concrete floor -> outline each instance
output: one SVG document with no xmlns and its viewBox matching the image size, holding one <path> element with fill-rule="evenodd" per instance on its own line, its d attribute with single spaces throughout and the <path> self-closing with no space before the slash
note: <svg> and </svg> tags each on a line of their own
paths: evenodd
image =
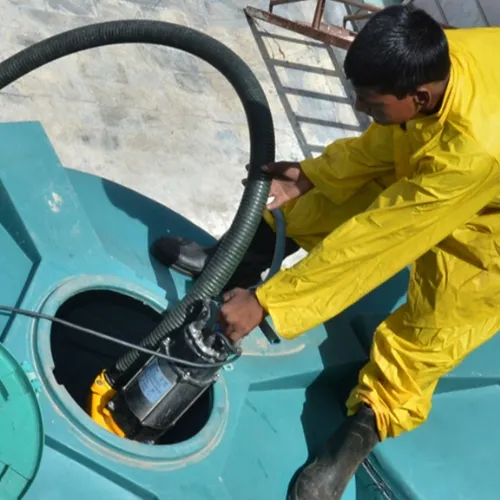
<svg viewBox="0 0 500 500">
<path fill-rule="evenodd" d="M 159 47 L 138 45 L 96 49 L 52 63 L 4 89 L 0 94 L 2 121 L 41 120 L 64 165 L 116 181 L 175 209 L 217 237 L 228 227 L 243 191 L 240 183 L 248 157 L 248 140 L 245 118 L 235 93 L 226 81 L 207 64 L 187 54 Z M 368 122 L 353 112 L 341 73 L 342 52 L 263 23 L 250 27 L 243 12 L 245 4 L 266 8 L 266 0 L 4 0 L 0 20 L 0 58 L 4 58 L 39 40 L 74 27 L 106 20 L 129 19 L 152 19 L 170 21 L 196 28 L 220 40 L 242 57 L 258 76 L 270 102 L 275 122 L 277 141 L 277 159 L 297 160 L 320 153 L 324 145 L 338 138 L 360 133 Z M 285 15 L 311 19 L 315 1 L 276 8 Z M 345 11 L 339 3 L 327 2 L 327 21 L 339 24 Z"/>
<path fill-rule="evenodd" d="M 245 117 L 236 94 L 224 78 L 207 64 L 185 53 L 159 47 L 138 45 L 96 49 L 54 62 L 5 88 L 0 95 L 1 116 L 4 121 L 41 120 L 65 166 L 95 174 L 123 184 L 175 209 L 216 236 L 220 236 L 232 220 L 242 192 L 240 180 L 245 175 L 244 166 L 248 160 L 248 139 Z M 170 21 L 196 28 L 220 40 L 242 57 L 258 76 L 271 104 L 275 120 L 278 159 L 298 160 L 322 149 L 324 144 L 347 134 L 358 133 L 363 128 L 349 104 L 332 50 L 283 31 L 277 39 L 270 25 L 262 24 L 252 31 L 243 12 L 245 0 L 128 0 L 6 0 L 2 6 L 0 55 L 2 59 L 39 40 L 74 27 L 106 20 L 138 18 Z M 310 15 L 310 4 L 286 9 L 296 15 Z M 251 5 L 265 7 L 265 2 L 255 0 Z M 318 92 L 320 99 L 313 98 L 311 92 Z M 337 6 L 328 13 L 335 16 Z"/>
</svg>

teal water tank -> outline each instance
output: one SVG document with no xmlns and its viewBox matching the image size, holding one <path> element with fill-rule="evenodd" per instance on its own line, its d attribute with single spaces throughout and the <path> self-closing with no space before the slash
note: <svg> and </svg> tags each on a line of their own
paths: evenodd
<svg viewBox="0 0 500 500">
<path fill-rule="evenodd" d="M 94 377 L 123 353 L 123 348 L 56 324 L 19 315 L 0 314 L 0 499 L 47 500 L 234 500 L 284 500 L 291 478 L 345 418 L 345 400 L 369 354 L 371 335 L 377 323 L 404 301 L 408 275 L 406 270 L 337 317 L 291 341 L 270 344 L 258 328 L 244 340 L 242 358 L 224 369 L 213 387 L 158 444 L 151 445 L 123 439 L 102 429 L 87 415 L 86 402 Z M 173 233 L 209 245 L 214 239 L 171 209 L 106 180 L 62 167 L 40 123 L 0 123 L 0 304 L 46 313 L 135 343 L 151 330 L 165 311 L 184 297 L 193 281 L 156 263 L 149 253 L 149 244 L 162 234 Z M 439 383 L 429 420 L 417 430 L 378 445 L 351 482 L 342 500 L 418 499 L 435 500 L 454 498 L 497 500 L 500 482 L 496 469 L 500 456 L 500 434 L 497 430 L 497 416 L 500 411 L 500 336 L 495 337 L 468 357 Z"/>
</svg>

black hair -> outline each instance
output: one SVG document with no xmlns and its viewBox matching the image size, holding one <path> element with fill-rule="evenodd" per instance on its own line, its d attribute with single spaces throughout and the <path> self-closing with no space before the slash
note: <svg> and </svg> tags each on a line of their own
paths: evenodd
<svg viewBox="0 0 500 500">
<path fill-rule="evenodd" d="M 424 11 L 406 6 L 392 6 L 384 9 L 374 15 L 358 33 L 347 53 L 344 64 L 344 71 L 354 87 L 370 88 L 382 94 L 390 94 L 403 98 L 423 84 L 445 80 L 449 73 L 451 64 L 448 43 L 444 31 L 437 21 Z"/>
</svg>

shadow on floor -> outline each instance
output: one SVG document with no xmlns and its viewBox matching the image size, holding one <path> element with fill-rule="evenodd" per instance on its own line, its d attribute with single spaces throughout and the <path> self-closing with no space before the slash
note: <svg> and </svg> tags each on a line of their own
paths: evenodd
<svg viewBox="0 0 500 500">
<path fill-rule="evenodd" d="M 278 28 L 263 22 L 247 18 L 249 26 L 290 124 L 293 130 L 304 157 L 311 157 L 315 153 L 321 153 L 327 144 L 338 138 L 350 135 L 357 135 L 369 125 L 368 118 L 352 109 L 352 96 L 342 69 L 331 46 L 312 40 L 300 38 L 295 34 L 280 30 L 281 34 L 271 33 Z M 329 67 L 321 67 L 316 65 L 293 62 L 286 59 L 279 43 L 286 43 L 292 52 L 304 50 L 308 52 L 316 51 L 322 61 L 327 61 Z M 321 78 L 322 84 L 319 91 L 304 87 L 315 81 L 310 77 L 314 77 L 318 83 Z M 271 44 L 283 58 L 278 58 L 270 49 Z M 338 113 L 333 112 L 328 115 L 327 110 L 337 108 Z M 339 90 L 333 92 L 329 89 Z"/>
</svg>

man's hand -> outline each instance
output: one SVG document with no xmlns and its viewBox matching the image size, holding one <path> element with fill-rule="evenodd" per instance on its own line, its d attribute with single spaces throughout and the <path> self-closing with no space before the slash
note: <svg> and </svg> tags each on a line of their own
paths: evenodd
<svg viewBox="0 0 500 500">
<path fill-rule="evenodd" d="M 282 161 L 268 164 L 262 167 L 262 170 L 273 178 L 269 196 L 274 198 L 267 206 L 268 210 L 273 210 L 290 201 L 303 195 L 314 187 L 312 183 L 303 172 L 299 163 L 295 162 L 286 162 Z M 244 180 L 243 184 L 247 183 Z"/>
<path fill-rule="evenodd" d="M 273 177 L 269 196 L 275 199 L 268 204 L 267 208 L 271 210 L 275 209 L 286 203 L 303 195 L 314 187 L 312 183 L 303 172 L 299 163 L 293 162 L 276 162 L 264 166 L 262 170 Z"/>
<path fill-rule="evenodd" d="M 224 333 L 234 342 L 246 336 L 263 321 L 266 315 L 265 311 L 259 303 L 254 293 L 245 289 L 237 288 L 225 293 L 223 296 L 224 303 L 220 311 L 220 325 Z"/>
</svg>

